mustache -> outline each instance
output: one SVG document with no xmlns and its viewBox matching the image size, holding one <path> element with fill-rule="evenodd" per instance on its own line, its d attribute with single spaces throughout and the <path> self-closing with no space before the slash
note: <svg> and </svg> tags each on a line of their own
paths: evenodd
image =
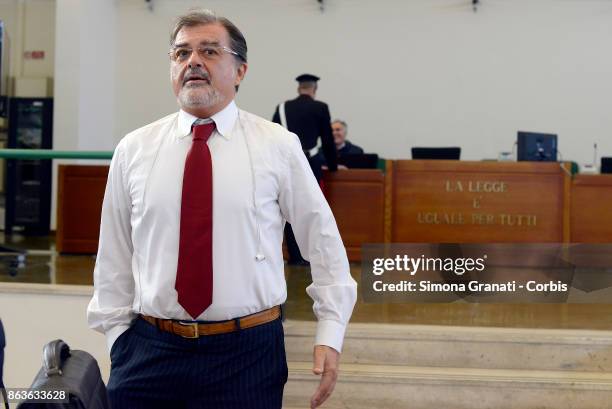
<svg viewBox="0 0 612 409">
<path fill-rule="evenodd" d="M 205 80 L 209 82 L 210 82 L 210 78 L 209 74 L 199 67 L 197 67 L 189 70 L 185 73 L 183 81 L 183 85 L 187 82 L 191 80 Z"/>
</svg>

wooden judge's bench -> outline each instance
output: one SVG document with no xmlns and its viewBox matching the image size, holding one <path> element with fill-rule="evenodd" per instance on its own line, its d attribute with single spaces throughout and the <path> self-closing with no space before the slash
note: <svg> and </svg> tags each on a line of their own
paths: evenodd
<svg viewBox="0 0 612 409">
<path fill-rule="evenodd" d="M 397 160 L 387 161 L 385 171 L 365 169 L 341 170 L 324 174 L 324 192 L 330 204 L 351 261 L 360 261 L 361 245 L 367 243 L 483 243 L 612 242 L 612 175 L 571 175 L 569 164 L 560 163 Z M 99 231 L 99 220 L 108 166 L 61 165 L 59 172 L 57 250 L 63 253 L 96 253 Z"/>
</svg>

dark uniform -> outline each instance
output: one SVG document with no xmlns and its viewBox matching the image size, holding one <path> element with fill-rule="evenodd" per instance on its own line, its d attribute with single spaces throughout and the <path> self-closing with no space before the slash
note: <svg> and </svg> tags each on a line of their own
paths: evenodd
<svg viewBox="0 0 612 409">
<path fill-rule="evenodd" d="M 321 173 L 320 162 L 315 162 L 308 152 L 317 146 L 317 140 L 321 136 L 323 154 L 330 170 L 335 171 L 337 168 L 337 156 L 332 134 L 330 113 L 327 104 L 315 100 L 311 97 L 307 95 L 300 95 L 295 99 L 285 102 L 285 112 L 288 130 L 296 134 L 299 138 L 317 181 L 321 180 Z M 278 105 L 273 117 L 273 122 L 281 124 Z"/>
<path fill-rule="evenodd" d="M 353 144 L 346 139 L 344 146 L 340 149 L 337 150 L 338 161 L 342 163 L 342 159 L 348 156 L 355 155 L 363 155 L 364 151 L 361 147 Z M 322 165 L 328 165 L 324 157 L 320 150 L 314 158 L 319 161 Z"/>
<path fill-rule="evenodd" d="M 345 144 L 342 148 L 337 151 L 338 153 L 338 157 L 340 158 L 351 155 L 360 155 L 364 154 L 364 150 L 360 147 L 356 145 L 353 144 L 347 140 L 346 139 Z"/>
<path fill-rule="evenodd" d="M 332 134 L 330 113 L 327 104 L 314 100 L 310 95 L 300 95 L 296 98 L 285 102 L 284 107 L 287 128 L 299 137 L 302 147 L 317 181 L 320 181 L 322 174 L 321 168 L 322 162 L 316 154 L 311 155 L 310 151 L 317 146 L 317 141 L 320 136 L 322 143 L 322 150 L 330 171 L 337 171 L 337 156 Z M 304 263 L 289 223 L 285 228 L 285 234 L 289 256 L 289 263 L 298 264 Z M 295 79 L 299 82 L 316 82 L 320 78 L 310 74 L 302 74 Z M 281 119 L 278 106 L 277 105 L 272 121 L 281 124 Z"/>
</svg>

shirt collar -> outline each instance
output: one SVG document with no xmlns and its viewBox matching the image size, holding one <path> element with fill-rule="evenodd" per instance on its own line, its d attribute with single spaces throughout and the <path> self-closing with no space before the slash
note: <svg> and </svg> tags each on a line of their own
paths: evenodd
<svg viewBox="0 0 612 409">
<path fill-rule="evenodd" d="M 210 117 L 215 123 L 217 132 L 226 139 L 230 139 L 231 130 L 233 129 L 238 113 L 237 107 L 234 101 L 232 101 L 223 109 Z M 194 121 L 195 121 L 199 118 L 181 109 L 178 114 L 177 137 L 181 139 L 191 134 L 191 129 Z"/>
</svg>

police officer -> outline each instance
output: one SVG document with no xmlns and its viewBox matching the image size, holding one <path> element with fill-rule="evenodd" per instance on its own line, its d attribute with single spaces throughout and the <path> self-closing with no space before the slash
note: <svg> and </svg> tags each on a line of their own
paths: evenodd
<svg viewBox="0 0 612 409">
<path fill-rule="evenodd" d="M 330 124 L 331 118 L 328 106 L 323 102 L 315 100 L 317 88 L 317 82 L 320 78 L 311 74 L 303 74 L 295 78 L 298 83 L 298 98 L 278 104 L 273 117 L 273 122 L 279 123 L 299 137 L 302 147 L 317 181 L 320 181 L 322 174 L 321 167 L 322 163 L 317 153 L 317 146 L 318 138 L 321 137 L 322 149 L 329 171 L 337 171 L 337 155 Z M 308 263 L 302 258 L 289 223 L 285 228 L 285 234 L 289 256 L 289 264 L 305 265 Z"/>
</svg>

